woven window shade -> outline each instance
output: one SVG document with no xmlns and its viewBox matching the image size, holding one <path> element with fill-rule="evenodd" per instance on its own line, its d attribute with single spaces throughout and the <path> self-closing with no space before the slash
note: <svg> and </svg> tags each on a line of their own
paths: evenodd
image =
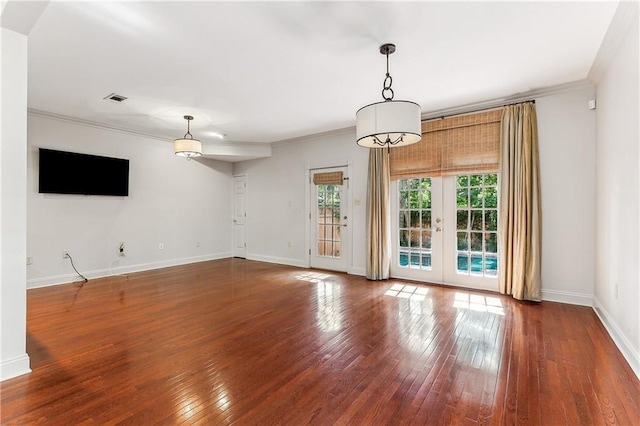
<svg viewBox="0 0 640 426">
<path fill-rule="evenodd" d="M 343 185 L 343 171 L 338 171 L 336 172 L 315 173 L 313 176 L 313 183 L 316 185 Z"/>
<path fill-rule="evenodd" d="M 433 177 L 472 173 L 488 173 L 498 171 L 500 150 L 500 125 L 502 109 L 485 112 L 422 122 L 422 140 L 416 144 L 390 149 L 390 176 L 392 180 L 414 177 Z"/>
</svg>

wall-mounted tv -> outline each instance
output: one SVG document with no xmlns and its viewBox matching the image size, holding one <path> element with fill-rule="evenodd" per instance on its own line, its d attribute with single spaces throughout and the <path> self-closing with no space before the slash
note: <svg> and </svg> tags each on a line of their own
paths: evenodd
<svg viewBox="0 0 640 426">
<path fill-rule="evenodd" d="M 125 159 L 93 155 L 39 148 L 39 193 L 73 194 L 119 196 L 128 196 L 129 184 L 129 160 Z"/>
</svg>

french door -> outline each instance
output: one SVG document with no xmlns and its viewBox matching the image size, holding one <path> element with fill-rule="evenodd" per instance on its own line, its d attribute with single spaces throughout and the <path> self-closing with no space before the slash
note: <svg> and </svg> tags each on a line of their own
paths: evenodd
<svg viewBox="0 0 640 426">
<path fill-rule="evenodd" d="M 347 230 L 348 222 L 348 199 L 347 183 L 348 185 L 347 167 L 337 167 L 311 170 L 310 195 L 310 217 L 311 221 L 310 232 L 310 267 L 345 272 L 347 271 L 349 259 L 348 252 L 349 243 Z M 320 174 L 324 176 L 339 176 L 339 182 L 323 183 L 315 184 L 314 174 Z"/>
<path fill-rule="evenodd" d="M 392 182 L 392 235 L 393 255 L 391 271 L 393 277 L 497 291 L 498 258 L 497 253 L 498 211 L 497 174 L 488 174 L 462 175 L 446 177 L 405 179 Z"/>
</svg>

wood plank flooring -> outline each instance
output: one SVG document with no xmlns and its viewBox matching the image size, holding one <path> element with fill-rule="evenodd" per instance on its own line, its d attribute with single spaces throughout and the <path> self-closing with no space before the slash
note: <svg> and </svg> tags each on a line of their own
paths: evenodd
<svg viewBox="0 0 640 426">
<path fill-rule="evenodd" d="M 1 383 L 1 425 L 26 424 L 67 425 L 235 424 L 240 425 L 443 425 L 543 425 L 640 424 L 640 383 L 590 308 L 552 303 L 522 303 L 501 295 L 398 281 L 370 282 L 361 277 L 236 259 L 225 259 L 90 281 L 82 286 L 72 284 L 28 290 L 27 346 L 33 372 Z"/>
</svg>

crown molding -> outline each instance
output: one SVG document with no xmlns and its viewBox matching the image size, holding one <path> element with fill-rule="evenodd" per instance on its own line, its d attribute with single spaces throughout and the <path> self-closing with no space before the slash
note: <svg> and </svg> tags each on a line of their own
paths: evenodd
<svg viewBox="0 0 640 426">
<path fill-rule="evenodd" d="M 593 87 L 592 83 L 586 79 L 576 81 L 515 94 L 503 97 L 437 110 L 421 113 L 421 120 L 427 120 L 447 116 L 463 114 L 481 110 L 496 108 L 512 103 L 516 103 L 588 87 Z M 294 143 L 298 143 L 323 138 L 342 135 L 351 133 L 355 135 L 355 126 L 350 126 L 333 130 L 296 137 L 269 143 L 253 142 L 242 142 L 228 141 L 210 142 L 213 144 L 227 146 L 238 146 L 253 147 L 266 145 L 273 147 L 285 146 Z M 168 142 L 174 141 L 161 136 L 134 131 L 127 129 L 59 114 L 28 108 L 29 115 L 37 116 L 86 126 L 114 131 L 127 134 L 155 139 Z"/>
<path fill-rule="evenodd" d="M 28 36 L 44 11 L 48 7 L 50 0 L 27 1 L 21 0 L 2 0 L 0 3 L 0 27 Z"/>
<path fill-rule="evenodd" d="M 466 114 L 471 112 L 503 107 L 505 105 L 548 96 L 579 89 L 593 87 L 592 83 L 586 79 L 575 81 L 547 87 L 536 89 L 507 96 L 478 102 L 461 105 L 454 107 L 424 112 L 421 115 L 421 121 L 448 116 Z M 348 133 L 355 133 L 355 126 L 351 126 L 334 130 L 284 140 L 271 143 L 272 146 L 279 146 L 302 142 L 320 138 L 340 135 Z"/>
<path fill-rule="evenodd" d="M 113 131 L 126 134 L 154 139 L 164 141 L 172 142 L 173 140 L 162 136 L 135 131 L 120 127 L 109 125 L 103 123 L 86 120 L 60 114 L 29 108 L 28 109 L 28 114 L 30 115 L 53 120 L 67 122 L 79 125 L 96 128 Z"/>
<path fill-rule="evenodd" d="M 272 146 L 279 146 L 302 142 L 320 138 L 324 138 L 332 136 L 336 136 L 351 133 L 355 134 L 355 126 L 346 127 L 323 132 L 316 133 L 287 139 L 274 142 L 271 143 Z"/>
<path fill-rule="evenodd" d="M 225 141 L 221 140 L 217 141 L 213 141 L 209 140 L 210 141 L 201 141 L 203 144 L 215 146 L 234 147 L 258 147 L 271 146 L 271 143 L 265 142 L 260 142 L 238 141 Z"/>
<path fill-rule="evenodd" d="M 597 84 L 610 63 L 617 50 L 625 37 L 634 21 L 637 20 L 640 13 L 640 3 L 637 1 L 621 1 L 618 6 L 607 31 L 600 46 L 587 77 L 593 84 Z"/>
<path fill-rule="evenodd" d="M 592 87 L 594 86 L 587 80 L 585 79 L 562 84 L 519 93 L 507 96 L 459 106 L 437 110 L 422 113 L 422 121 L 447 116 L 459 115 L 502 107 L 506 105 L 544 97 L 578 89 Z"/>
<path fill-rule="evenodd" d="M 122 133 L 137 136 L 154 139 L 166 142 L 173 142 L 173 138 L 142 132 L 132 130 L 125 128 L 92 121 L 55 113 L 29 108 L 27 113 L 30 115 L 58 121 L 68 122 L 74 124 Z M 234 147 L 259 147 L 269 145 L 268 143 L 254 142 L 222 141 L 200 141 L 206 144 Z"/>
</svg>

